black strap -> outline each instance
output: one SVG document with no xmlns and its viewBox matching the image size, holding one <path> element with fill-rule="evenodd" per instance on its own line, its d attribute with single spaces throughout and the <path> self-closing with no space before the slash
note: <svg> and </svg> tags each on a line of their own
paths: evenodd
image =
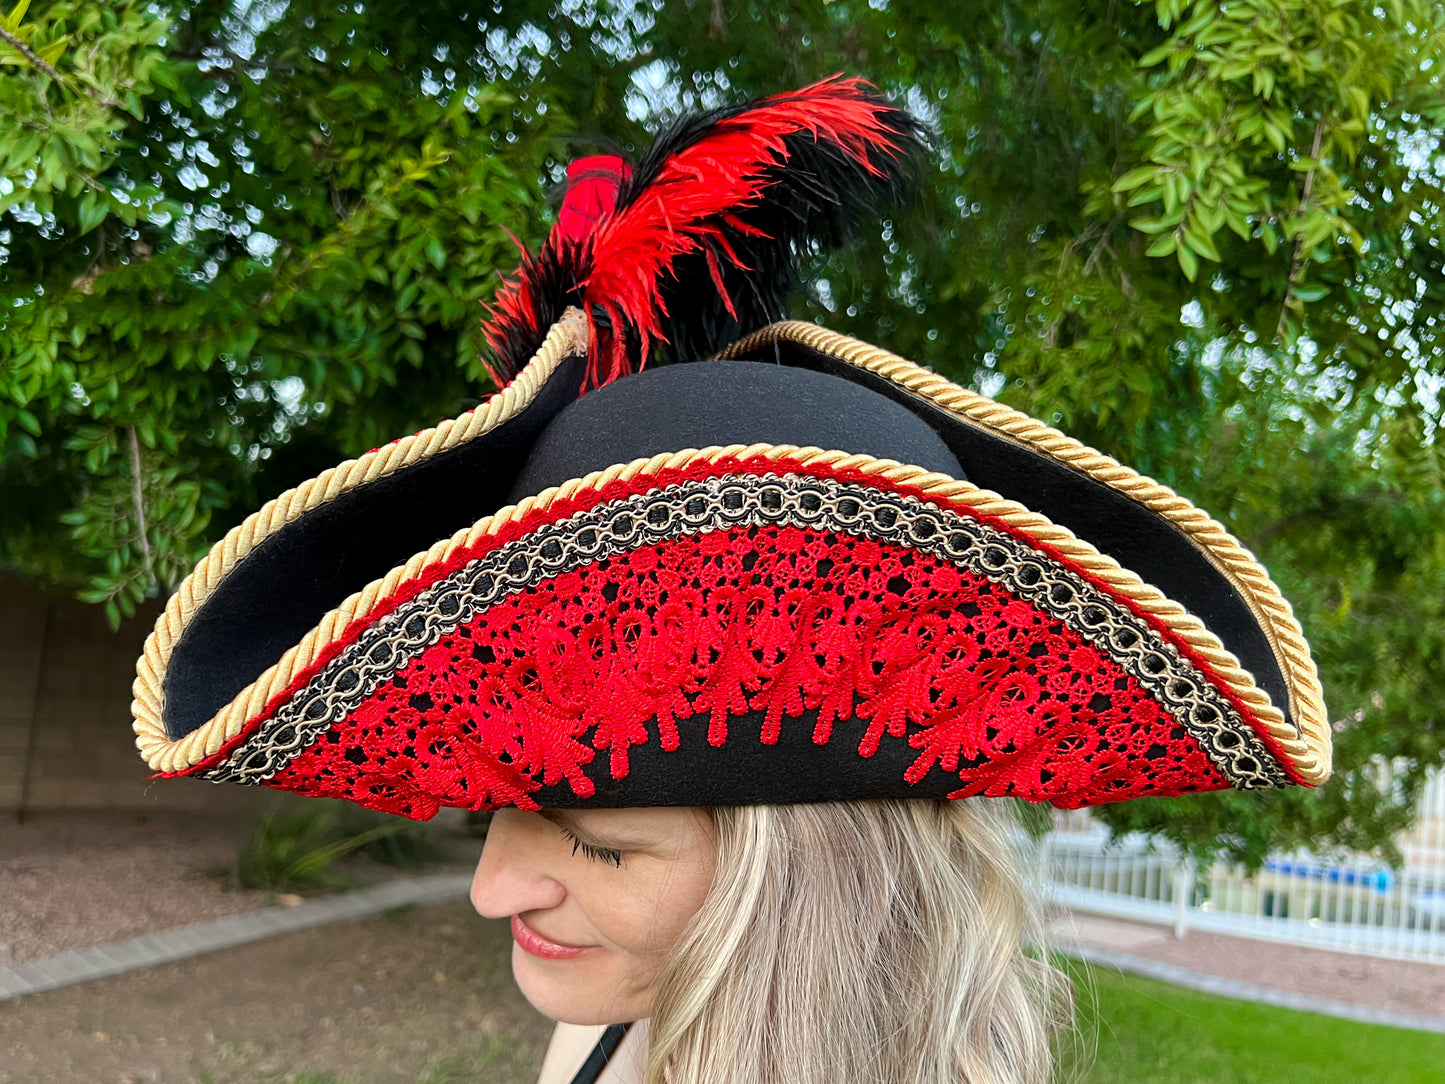
<svg viewBox="0 0 1445 1084">
<path fill-rule="evenodd" d="M 593 1084 L 606 1066 L 625 1036 L 630 1024 L 613 1024 L 606 1029 L 572 1080 L 571 1084 Z"/>
</svg>

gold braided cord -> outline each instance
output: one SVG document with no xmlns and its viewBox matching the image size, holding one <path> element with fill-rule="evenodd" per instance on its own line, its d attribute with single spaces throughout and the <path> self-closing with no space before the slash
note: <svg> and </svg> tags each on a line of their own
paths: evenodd
<svg viewBox="0 0 1445 1084">
<path fill-rule="evenodd" d="M 327 470 L 267 503 L 217 542 L 174 593 L 146 641 L 133 685 L 133 725 L 141 754 L 156 770 L 171 771 L 171 763 L 192 764 L 217 751 L 227 738 L 209 724 L 174 743 L 168 738 L 163 725 L 163 679 L 172 651 L 191 618 L 227 574 L 257 545 L 288 523 L 347 492 L 477 438 L 510 420 L 534 399 L 538 391 L 566 357 L 587 351 L 586 318 L 580 310 L 569 309 L 548 333 L 537 353 L 508 385 L 472 411 Z M 338 610 L 324 617 L 322 625 L 329 628 Z"/>
<path fill-rule="evenodd" d="M 1209 663 L 1253 713 L 1278 712 L 1212 632 L 1177 603 L 1062 526 L 998 494 L 923 468 L 858 454 L 762 443 L 682 450 L 615 465 L 526 498 L 441 541 L 347 599 L 252 684 L 197 731 L 175 742 L 141 736 L 141 752 L 156 771 L 173 772 L 189 769 L 243 731 L 244 726 L 353 625 L 413 581 L 531 513 L 602 488 L 611 483 L 729 457 L 784 459 L 841 472 L 851 470 L 915 487 L 925 495 L 968 506 L 981 515 L 995 517 L 1039 544 L 1046 544 L 1174 631 Z"/>
<path fill-rule="evenodd" d="M 1239 593 L 1264 632 L 1284 675 L 1295 726 L 1272 704 L 1259 712 L 1271 735 L 1290 756 L 1299 775 L 1312 785 L 1324 782 L 1330 776 L 1332 739 L 1317 670 L 1297 618 L 1261 563 L 1218 522 L 1171 489 L 1031 417 L 957 385 L 909 361 L 871 345 L 805 322 L 787 321 L 756 332 L 721 352 L 719 358 L 735 358 L 762 350 L 779 341 L 797 343 L 876 374 L 929 401 L 963 421 L 1041 453 L 1124 494 L 1167 520 L 1197 546 Z M 1203 654 L 1223 674 L 1211 653 Z"/>
</svg>

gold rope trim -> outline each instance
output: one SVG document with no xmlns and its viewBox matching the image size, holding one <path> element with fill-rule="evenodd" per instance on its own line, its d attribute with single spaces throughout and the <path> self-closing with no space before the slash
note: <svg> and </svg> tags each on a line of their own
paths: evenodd
<svg viewBox="0 0 1445 1084">
<path fill-rule="evenodd" d="M 1162 516 L 1191 540 L 1235 587 L 1262 628 L 1283 671 L 1297 730 L 1287 722 L 1282 711 L 1266 700 L 1257 710 L 1253 699 L 1245 698 L 1292 760 L 1301 777 L 1313 784 L 1323 783 L 1331 773 L 1332 737 L 1317 671 L 1297 618 L 1261 563 L 1218 522 L 1171 489 L 1031 417 L 957 385 L 913 363 L 874 346 L 809 323 L 789 320 L 758 331 L 719 353 L 721 359 L 736 358 L 781 340 L 798 343 L 883 377 L 973 425 L 1040 452 L 1093 479 L 1111 487 Z M 1233 669 L 1247 678 L 1248 688 L 1262 696 L 1232 654 L 1223 651 Z M 1223 677 L 1226 670 L 1210 651 L 1201 651 Z"/>
<path fill-rule="evenodd" d="M 1013 501 L 969 483 L 918 467 L 860 454 L 762 443 L 677 451 L 606 468 L 546 490 L 500 510 L 417 555 L 343 602 L 251 685 L 193 734 L 172 743 L 164 738 L 140 741 L 142 754 L 155 771 L 175 772 L 189 769 L 233 738 L 332 643 L 410 582 L 528 514 L 618 481 L 685 467 L 697 461 L 714 462 L 722 457 L 792 459 L 806 466 L 823 465 L 837 472 L 851 470 L 914 486 L 924 494 L 967 505 L 982 515 L 995 517 L 1038 542 L 1049 545 L 1116 592 L 1161 621 L 1203 657 L 1253 711 L 1262 712 L 1273 705 L 1213 633 L 1183 607 L 1072 532 Z"/>
<path fill-rule="evenodd" d="M 214 545 L 174 593 L 146 641 L 133 685 L 133 726 L 140 752 L 154 770 L 171 771 L 170 764 L 193 764 L 217 751 L 234 733 L 208 723 L 187 736 L 172 743 L 163 725 L 163 679 L 172 651 L 191 618 L 227 574 L 259 543 L 289 522 L 351 490 L 477 438 L 515 417 L 533 398 L 566 357 L 587 351 L 586 318 L 580 310 L 569 309 L 548 333 L 537 353 L 506 387 L 469 412 L 327 470 L 267 503 Z M 322 619 L 325 627 L 338 611 Z M 254 685 L 239 696 L 247 697 Z"/>
</svg>

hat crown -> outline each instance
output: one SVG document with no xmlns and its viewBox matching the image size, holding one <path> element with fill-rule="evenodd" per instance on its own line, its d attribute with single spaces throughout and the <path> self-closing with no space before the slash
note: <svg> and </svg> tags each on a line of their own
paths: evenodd
<svg viewBox="0 0 1445 1084">
<path fill-rule="evenodd" d="M 642 371 L 592 391 L 565 407 L 542 432 L 511 490 L 512 501 L 612 465 L 686 449 L 763 443 L 846 451 L 899 461 L 964 480 L 958 459 L 929 424 L 914 412 L 854 382 L 830 374 L 760 361 L 700 361 Z"/>
</svg>

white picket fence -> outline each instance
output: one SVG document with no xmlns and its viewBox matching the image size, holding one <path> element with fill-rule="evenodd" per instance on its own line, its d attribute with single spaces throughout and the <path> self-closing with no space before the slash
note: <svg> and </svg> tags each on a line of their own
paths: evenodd
<svg viewBox="0 0 1445 1084">
<path fill-rule="evenodd" d="M 1179 935 L 1190 929 L 1408 960 L 1445 963 L 1445 772 L 1434 772 L 1420 801 L 1415 827 L 1399 841 L 1404 863 L 1396 869 L 1361 854 L 1275 854 L 1256 875 L 1222 862 L 1202 869 L 1166 841 L 1141 834 L 1109 841 L 1109 832 L 1083 811 L 1056 814 L 1054 829 L 1037 843 L 1036 859 L 1050 900 L 1062 906 L 1129 919 L 1171 925 Z"/>
</svg>

